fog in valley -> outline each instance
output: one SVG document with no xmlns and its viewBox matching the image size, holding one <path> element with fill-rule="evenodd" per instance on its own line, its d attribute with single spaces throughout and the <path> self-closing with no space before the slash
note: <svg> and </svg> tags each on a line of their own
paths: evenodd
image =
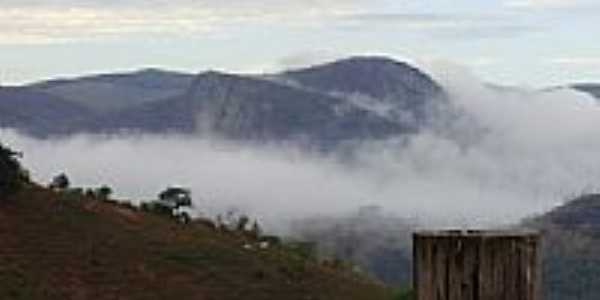
<svg viewBox="0 0 600 300">
<path fill-rule="evenodd" d="M 134 201 L 153 199 L 159 191 L 170 185 L 179 185 L 192 188 L 197 213 L 211 216 L 233 208 L 259 218 L 272 227 L 280 221 L 320 215 L 332 215 L 349 213 L 367 205 L 381 206 L 387 212 L 424 224 L 458 227 L 485 227 L 514 222 L 523 217 L 547 210 L 568 198 L 584 192 L 594 192 L 600 185 L 600 139 L 600 110 L 593 97 L 567 89 L 539 91 L 498 87 L 485 84 L 458 66 L 430 66 L 430 74 L 443 85 L 460 114 L 451 118 L 436 120 L 436 124 L 416 135 L 384 141 L 366 142 L 358 146 L 350 157 L 334 152 L 310 152 L 294 146 L 248 144 L 211 138 L 176 135 L 77 136 L 53 140 L 38 140 L 6 129 L 0 133 L 3 142 L 25 154 L 23 161 L 36 181 L 46 183 L 55 175 L 66 171 L 74 186 L 86 187 L 107 184 L 113 188 L 117 197 Z"/>
</svg>

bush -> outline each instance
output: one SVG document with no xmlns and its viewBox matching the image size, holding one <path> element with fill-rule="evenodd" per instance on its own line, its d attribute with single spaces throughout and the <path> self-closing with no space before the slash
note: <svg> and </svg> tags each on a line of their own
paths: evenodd
<svg viewBox="0 0 600 300">
<path fill-rule="evenodd" d="M 280 246 L 282 243 L 281 238 L 277 236 L 268 235 L 266 236 L 261 236 L 259 239 L 260 242 L 266 242 L 273 246 Z"/>
<path fill-rule="evenodd" d="M 68 190 L 67 191 L 68 194 L 75 196 L 83 196 L 84 194 L 84 189 L 79 187 L 75 188 L 72 188 Z"/>
<path fill-rule="evenodd" d="M 245 215 L 241 215 L 238 219 L 236 223 L 236 229 L 238 232 L 242 232 L 246 231 L 248 225 L 250 221 L 250 219 L 249 217 Z"/>
<path fill-rule="evenodd" d="M 0 144 L 0 197 L 8 196 L 17 192 L 22 188 L 25 183 L 29 182 L 29 180 L 27 172 L 23 170 L 17 158 L 20 154 L 9 149 Z"/>
<path fill-rule="evenodd" d="M 160 201 L 171 204 L 176 209 L 180 207 L 192 207 L 191 191 L 188 189 L 177 187 L 170 187 L 162 191 L 158 196 Z"/>
<path fill-rule="evenodd" d="M 120 205 L 120 203 L 116 200 L 115 200 L 108 198 L 103 198 L 99 199 L 101 200 L 105 203 L 111 204 L 114 205 Z"/>
<path fill-rule="evenodd" d="M 205 218 L 198 218 L 194 220 L 193 219 L 193 224 L 196 224 L 212 230 L 215 231 L 217 230 L 217 226 L 213 220 Z"/>
<path fill-rule="evenodd" d="M 286 247 L 291 251 L 303 259 L 308 260 L 317 260 L 317 247 L 316 243 L 312 242 L 291 242 L 286 244 Z"/>
<path fill-rule="evenodd" d="M 393 300 L 413 300 L 415 299 L 415 295 L 412 289 L 410 288 L 402 288 L 394 291 L 394 293 Z"/>
<path fill-rule="evenodd" d="M 142 202 L 140 205 L 140 210 L 146 212 L 158 215 L 173 217 L 173 208 L 166 206 L 161 202 L 157 201 L 153 201 L 151 202 Z"/>
<path fill-rule="evenodd" d="M 94 190 L 90 188 L 87 188 L 84 193 L 85 196 L 89 198 L 96 198 L 96 194 Z"/>
<path fill-rule="evenodd" d="M 259 224 L 257 220 L 255 220 L 251 228 L 249 233 L 253 238 L 257 239 L 261 237 L 263 233 L 262 234 L 262 229 Z"/>
<path fill-rule="evenodd" d="M 121 207 L 132 210 L 138 210 L 138 208 L 130 201 L 122 201 L 121 203 L 120 201 L 118 205 Z"/>
<path fill-rule="evenodd" d="M 112 195 L 113 191 L 109 186 L 105 185 L 104 185 L 99 188 L 95 190 L 95 193 L 98 198 L 106 200 L 107 199 Z"/>
<path fill-rule="evenodd" d="M 177 215 L 177 219 L 180 223 L 185 224 L 189 224 L 192 220 L 191 216 L 186 212 L 182 212 Z"/>
<path fill-rule="evenodd" d="M 68 177 L 65 173 L 61 173 L 53 178 L 50 184 L 49 183 L 49 188 L 56 190 L 62 191 L 68 189 L 70 185 L 70 181 Z"/>
<path fill-rule="evenodd" d="M 140 205 L 140 210 L 144 212 L 152 212 L 152 204 L 147 202 L 142 202 Z"/>
<path fill-rule="evenodd" d="M 64 191 L 63 196 L 68 200 L 77 200 L 82 199 L 80 198 L 84 196 L 84 189 L 82 188 L 71 188 Z"/>
</svg>

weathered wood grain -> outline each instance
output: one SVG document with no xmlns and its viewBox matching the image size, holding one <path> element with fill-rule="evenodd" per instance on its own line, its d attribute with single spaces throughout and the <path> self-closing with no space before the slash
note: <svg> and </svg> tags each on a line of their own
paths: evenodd
<svg viewBox="0 0 600 300">
<path fill-rule="evenodd" d="M 422 232 L 414 234 L 414 287 L 416 295 L 416 300 L 540 300 L 540 237 L 537 233 L 521 232 L 455 231 L 443 231 L 441 232 Z"/>
</svg>

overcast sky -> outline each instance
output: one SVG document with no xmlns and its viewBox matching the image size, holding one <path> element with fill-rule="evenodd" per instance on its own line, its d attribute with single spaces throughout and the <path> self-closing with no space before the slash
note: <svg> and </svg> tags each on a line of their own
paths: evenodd
<svg viewBox="0 0 600 300">
<path fill-rule="evenodd" d="M 0 0 L 0 83 L 19 83 L 54 77 L 155 67 L 196 72 L 208 69 L 241 72 L 267 72 L 321 62 L 350 55 L 382 54 L 423 66 L 440 62 L 466 65 L 485 80 L 500 84 L 542 86 L 585 81 L 600 82 L 600 40 L 597 35 L 600 24 L 600 1 L 591 0 L 278 0 L 12 0 Z"/>
</svg>

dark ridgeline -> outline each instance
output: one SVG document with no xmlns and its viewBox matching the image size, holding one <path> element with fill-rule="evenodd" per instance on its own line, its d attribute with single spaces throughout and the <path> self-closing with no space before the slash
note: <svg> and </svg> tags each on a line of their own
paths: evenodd
<svg viewBox="0 0 600 300">
<path fill-rule="evenodd" d="M 414 233 L 414 287 L 416 295 L 415 300 L 540 300 L 540 237 L 537 233 L 506 232 L 459 231 L 442 231 Z"/>
<path fill-rule="evenodd" d="M 437 118 L 432 116 L 438 106 L 446 105 L 446 96 L 441 86 L 425 73 L 406 64 L 382 57 L 355 57 L 331 63 L 279 74 L 245 75 L 209 72 L 193 75 L 151 69 L 132 73 L 99 75 L 65 80 L 56 80 L 25 86 L 0 89 L 0 128 L 11 128 L 38 137 L 50 137 L 77 134 L 151 133 L 166 134 L 208 134 L 236 140 L 262 142 L 290 142 L 324 148 L 367 140 L 414 134 Z"/>
<path fill-rule="evenodd" d="M 598 99 L 600 99 L 600 84 L 590 83 L 579 83 L 581 84 L 576 84 L 569 86 L 572 88 L 578 91 L 583 92 L 589 94 Z"/>
</svg>

